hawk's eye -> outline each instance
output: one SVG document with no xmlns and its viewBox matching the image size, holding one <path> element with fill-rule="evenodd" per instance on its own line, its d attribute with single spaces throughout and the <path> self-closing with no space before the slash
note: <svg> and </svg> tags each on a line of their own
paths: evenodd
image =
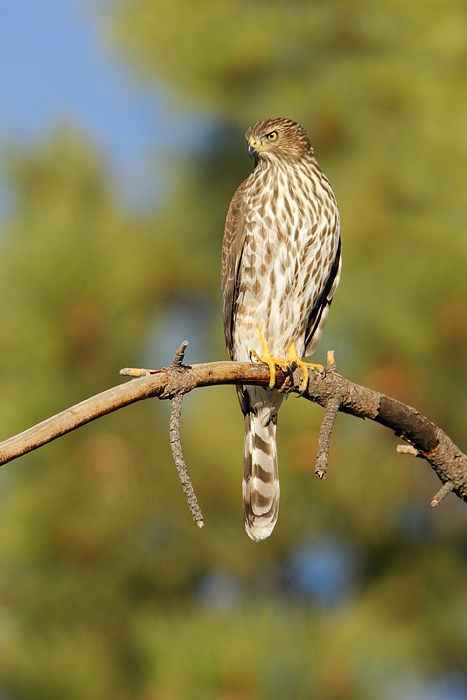
<svg viewBox="0 0 467 700">
<path fill-rule="evenodd" d="M 276 131 L 273 131 L 266 135 L 266 137 L 269 141 L 273 142 L 273 141 L 277 140 L 278 135 Z"/>
</svg>

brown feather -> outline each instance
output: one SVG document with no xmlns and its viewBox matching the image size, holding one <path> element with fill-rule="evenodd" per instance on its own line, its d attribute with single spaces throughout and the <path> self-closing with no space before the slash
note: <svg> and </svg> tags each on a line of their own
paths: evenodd
<svg viewBox="0 0 467 700">
<path fill-rule="evenodd" d="M 221 283 L 223 302 L 224 332 L 227 350 L 232 359 L 233 350 L 232 329 L 236 297 L 237 277 L 245 236 L 242 207 L 247 180 L 239 186 L 233 197 L 227 213 L 224 234 L 222 254 Z"/>
</svg>

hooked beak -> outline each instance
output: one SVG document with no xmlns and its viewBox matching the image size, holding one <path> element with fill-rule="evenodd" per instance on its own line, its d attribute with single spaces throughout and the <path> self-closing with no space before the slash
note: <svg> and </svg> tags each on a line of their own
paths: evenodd
<svg viewBox="0 0 467 700">
<path fill-rule="evenodd" d="M 259 143 L 255 138 L 254 136 L 250 136 L 248 140 L 248 154 L 250 158 L 256 158 L 256 156 L 260 148 L 260 144 Z"/>
</svg>

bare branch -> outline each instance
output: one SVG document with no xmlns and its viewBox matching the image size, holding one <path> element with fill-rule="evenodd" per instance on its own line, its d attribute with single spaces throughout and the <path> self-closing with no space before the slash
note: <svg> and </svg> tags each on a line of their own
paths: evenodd
<svg viewBox="0 0 467 700">
<path fill-rule="evenodd" d="M 183 398 L 183 394 L 177 394 L 171 400 L 171 408 L 169 429 L 170 443 L 173 457 L 184 493 L 188 503 L 193 519 L 201 529 L 204 525 L 204 520 L 185 462 L 181 445 L 180 434 L 180 424 Z M 174 355 L 173 362 L 171 368 L 174 371 L 180 371 L 185 351 L 189 341 L 183 341 L 181 345 Z"/>
<path fill-rule="evenodd" d="M 438 506 L 441 501 L 450 493 L 453 491 L 454 485 L 451 481 L 447 481 L 438 491 L 433 498 L 431 502 L 431 506 L 434 507 Z"/>
<path fill-rule="evenodd" d="M 324 480 L 327 470 L 330 442 L 330 438 L 341 403 L 340 397 L 337 396 L 330 399 L 326 406 L 325 415 L 321 427 L 318 438 L 317 457 L 316 461 L 315 474 L 319 479 Z"/>
<path fill-rule="evenodd" d="M 315 471 L 315 475 L 323 481 L 326 475 L 329 455 L 330 443 L 330 438 L 341 404 L 341 399 L 340 395 L 336 394 L 327 401 L 325 413 L 318 437 L 317 455 Z M 327 356 L 327 372 L 337 372 L 334 351 L 328 351 Z"/>
<path fill-rule="evenodd" d="M 261 363 L 214 362 L 179 368 L 176 372 L 171 368 L 148 370 L 125 383 L 103 392 L 80 403 L 5 441 L 0 444 L 0 465 L 5 463 L 41 446 L 101 416 L 140 400 L 156 396 L 162 399 L 168 399 L 191 391 L 195 388 L 225 384 L 253 384 L 267 386 L 269 379 L 269 369 Z M 340 411 L 362 418 L 368 418 L 383 425 L 405 440 L 431 465 L 443 484 L 451 482 L 453 491 L 458 497 L 467 502 L 467 457 L 440 428 L 432 423 L 415 409 L 383 394 L 353 383 L 344 378 L 335 371 L 330 371 L 325 378 L 312 373 L 304 398 L 326 407 L 333 398 L 340 397 Z M 287 375 L 277 368 L 277 386 L 287 392 L 300 392 L 300 369 L 293 373 L 293 383 L 287 381 Z"/>
<path fill-rule="evenodd" d="M 180 426 L 181 412 L 183 397 L 182 395 L 176 395 L 171 401 L 171 410 L 169 430 L 171 450 L 183 490 L 187 500 L 193 519 L 201 529 L 204 525 L 203 515 L 196 496 L 184 459 L 180 439 Z"/>
</svg>

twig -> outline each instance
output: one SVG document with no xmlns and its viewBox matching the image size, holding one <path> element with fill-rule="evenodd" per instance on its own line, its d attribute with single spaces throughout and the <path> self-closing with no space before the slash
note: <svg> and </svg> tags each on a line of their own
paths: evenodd
<svg viewBox="0 0 467 700">
<path fill-rule="evenodd" d="M 405 445 L 400 444 L 395 447 L 398 454 L 406 454 L 418 457 L 421 457 L 419 451 L 409 444 Z"/>
<path fill-rule="evenodd" d="M 437 507 L 442 500 L 450 493 L 454 490 L 454 485 L 451 481 L 447 481 L 439 490 L 432 499 L 431 504 L 432 507 Z"/>
<path fill-rule="evenodd" d="M 188 345 L 189 344 L 187 340 L 183 340 L 181 344 L 177 351 L 175 353 L 173 358 L 172 367 L 182 367 L 182 364 L 184 357 L 185 352 Z"/>
<path fill-rule="evenodd" d="M 170 399 L 179 394 L 185 394 L 196 388 L 225 384 L 251 384 L 267 386 L 269 382 L 269 367 L 260 363 L 215 362 L 182 367 L 175 373 L 172 368 L 157 370 L 148 370 L 145 374 L 88 399 L 1 443 L 0 448 L 0 464 L 4 464 L 106 414 L 140 400 L 156 396 L 162 399 Z M 449 481 L 454 485 L 452 490 L 458 497 L 467 502 L 467 457 L 442 430 L 413 408 L 385 395 L 349 381 L 334 371 L 329 371 L 325 379 L 314 372 L 303 395 L 307 399 L 326 407 L 331 398 L 339 396 L 341 400 L 340 411 L 362 418 L 367 418 L 380 423 L 411 444 L 431 466 L 444 484 Z M 300 393 L 301 370 L 295 370 L 293 374 L 293 385 L 286 390 Z M 288 376 L 278 368 L 276 386 L 281 389 Z"/>
<path fill-rule="evenodd" d="M 326 371 L 328 372 L 337 371 L 337 367 L 335 359 L 335 353 L 333 350 L 329 350 L 328 352 L 327 350 L 327 364 Z"/>
<path fill-rule="evenodd" d="M 177 394 L 171 400 L 171 407 L 169 429 L 170 444 L 173 457 L 184 493 L 188 503 L 193 519 L 201 529 L 204 525 L 203 516 L 189 475 L 183 455 L 180 438 L 180 426 L 183 394 Z M 171 369 L 175 371 L 180 371 L 185 351 L 189 341 L 183 341 L 180 347 L 175 353 Z"/>
<path fill-rule="evenodd" d="M 122 376 L 129 376 L 135 378 L 140 378 L 146 376 L 151 373 L 151 370 L 146 369 L 142 368 L 123 368 L 118 372 Z"/>
<path fill-rule="evenodd" d="M 324 480 L 326 476 L 330 444 L 330 438 L 341 403 L 340 397 L 337 396 L 330 399 L 326 406 L 325 413 L 320 430 L 318 438 L 317 457 L 316 461 L 315 474 L 319 479 Z"/>
<path fill-rule="evenodd" d="M 319 479 L 324 480 L 326 476 L 329 456 L 330 442 L 330 438 L 341 403 L 341 397 L 337 394 L 330 398 L 326 404 L 325 413 L 320 430 L 318 438 L 316 466 L 315 467 L 315 474 Z M 326 372 L 337 372 L 337 368 L 336 364 L 334 351 L 331 350 L 327 352 L 327 363 Z"/>
<path fill-rule="evenodd" d="M 182 451 L 180 439 L 180 423 L 183 395 L 176 395 L 171 401 L 171 408 L 169 429 L 171 450 L 183 490 L 189 506 L 193 519 L 201 529 L 204 525 L 203 516 L 185 463 Z"/>
</svg>

